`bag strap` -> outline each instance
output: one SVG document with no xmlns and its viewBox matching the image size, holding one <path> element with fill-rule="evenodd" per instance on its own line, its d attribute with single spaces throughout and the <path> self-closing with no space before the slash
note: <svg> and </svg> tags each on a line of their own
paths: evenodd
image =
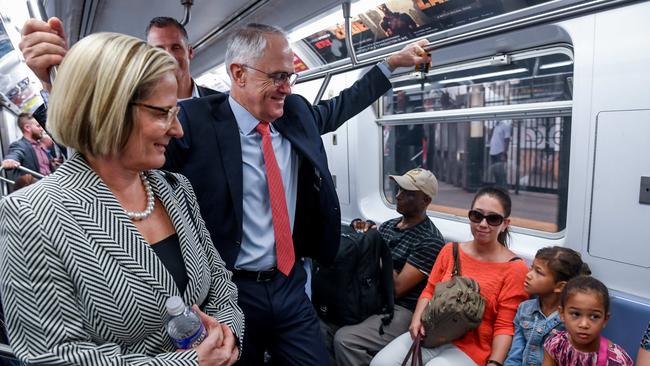
<svg viewBox="0 0 650 366">
<path fill-rule="evenodd" d="M 452 273 L 452 277 L 459 276 L 461 276 L 460 255 L 459 254 L 459 243 L 457 242 L 453 242 L 453 247 L 454 267 Z"/>
<path fill-rule="evenodd" d="M 597 366 L 605 366 L 607 365 L 608 357 L 607 352 L 608 354 L 608 347 L 609 343 L 608 339 L 602 336 L 600 338 L 600 345 L 597 358 Z"/>
<path fill-rule="evenodd" d="M 379 334 L 383 336 L 384 332 L 383 326 L 391 324 L 394 314 L 394 302 L 395 298 L 394 293 L 393 268 L 393 261 L 390 249 L 377 230 L 368 230 L 366 234 L 366 239 L 379 241 L 380 246 L 381 268 L 382 289 L 385 296 L 386 304 L 385 314 L 381 319 L 381 323 L 379 330 Z"/>
<path fill-rule="evenodd" d="M 401 366 L 406 366 L 410 357 L 411 359 L 411 366 L 418 366 L 418 361 L 420 366 L 424 366 L 424 363 L 422 361 L 421 344 L 422 338 L 421 334 L 418 333 L 411 346 L 403 361 L 402 362 Z"/>
</svg>

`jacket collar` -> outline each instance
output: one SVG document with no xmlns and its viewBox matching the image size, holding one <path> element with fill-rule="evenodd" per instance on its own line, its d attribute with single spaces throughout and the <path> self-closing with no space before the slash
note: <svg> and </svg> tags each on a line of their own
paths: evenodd
<svg viewBox="0 0 650 366">
<path fill-rule="evenodd" d="M 113 257 L 122 268 L 126 268 L 165 296 L 180 295 L 172 276 L 166 269 L 146 240 L 142 236 L 110 190 L 97 174 L 92 170 L 82 155 L 76 153 L 53 174 L 61 188 L 62 203 L 66 210 L 71 213 L 79 225 L 83 227 L 87 239 L 103 249 L 103 253 Z M 186 197 L 176 177 L 169 173 L 154 170 L 146 172 L 155 195 L 166 209 L 178 235 L 183 258 L 189 279 L 189 283 L 183 296 L 187 303 L 201 303 L 207 294 L 199 283 L 207 275 L 209 280 L 209 272 L 205 258 L 198 254 L 203 252 L 192 232 L 187 218 L 190 217 L 189 207 L 185 203 Z"/>
</svg>

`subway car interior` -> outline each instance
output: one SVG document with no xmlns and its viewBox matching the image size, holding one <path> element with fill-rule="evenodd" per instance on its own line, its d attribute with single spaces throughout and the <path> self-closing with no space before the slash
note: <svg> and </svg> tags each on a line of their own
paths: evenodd
<svg viewBox="0 0 650 366">
<path fill-rule="evenodd" d="M 224 60 L 229 37 L 241 24 L 264 23 L 285 29 L 294 52 L 294 68 L 299 78 L 291 90 L 315 104 L 334 97 L 361 77 L 365 71 L 414 40 L 427 39 L 432 64 L 396 69 L 390 77 L 393 89 L 335 131 L 321 136 L 341 209 L 342 225 L 358 217 L 380 223 L 396 217 L 396 185 L 389 177 L 419 167 L 432 171 L 438 179 L 438 192 L 426 213 L 448 242 L 472 239 L 467 213 L 474 193 L 484 186 L 498 185 L 509 191 L 512 201 L 510 249 L 530 265 L 538 249 L 550 246 L 568 247 L 580 253 L 594 275 L 610 289 L 612 316 L 603 334 L 636 358 L 640 339 L 650 320 L 650 158 L 648 151 L 650 131 L 650 102 L 645 91 L 650 84 L 649 1 L 622 0 L 303 0 L 299 2 L 291 0 L 162 0 L 158 1 L 100 0 L 0 1 L 0 112 L 0 158 L 4 159 L 10 143 L 21 136 L 16 123 L 19 112 L 33 112 L 43 101 L 40 82 L 27 67 L 18 46 L 22 24 L 29 17 L 58 17 L 64 22 L 69 46 L 95 32 L 119 32 L 144 39 L 147 20 L 159 15 L 185 20 L 193 53 L 190 71 L 197 83 L 225 93 L 231 88 Z M 490 153 L 495 144 L 497 129 L 508 129 L 507 160 L 495 163 Z M 14 184 L 7 171 L 0 171 L 0 198 L 10 195 Z M 385 19 L 398 14 L 411 20 L 391 27 Z M 14 359 L 10 344 L 5 338 L 1 353 L 6 360 Z"/>
</svg>

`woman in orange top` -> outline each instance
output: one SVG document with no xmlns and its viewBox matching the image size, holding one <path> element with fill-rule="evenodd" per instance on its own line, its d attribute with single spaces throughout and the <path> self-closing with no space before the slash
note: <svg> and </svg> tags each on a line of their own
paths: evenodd
<svg viewBox="0 0 650 366">
<path fill-rule="evenodd" d="M 473 240 L 461 243 L 459 250 L 462 275 L 476 280 L 480 286 L 480 292 L 486 303 L 483 319 L 479 327 L 448 344 L 432 348 L 422 348 L 423 360 L 427 366 L 438 365 L 490 365 L 501 366 L 509 350 L 514 332 L 513 322 L 519 303 L 528 298 L 523 286 L 528 266 L 507 248 L 508 226 L 510 222 L 511 200 L 507 193 L 497 188 L 483 188 L 475 196 L 468 214 Z M 429 277 L 427 286 L 421 294 L 408 332 L 397 338 L 379 352 L 371 362 L 371 366 L 400 365 L 412 343 L 412 339 L 419 333 L 424 335 L 425 331 L 421 321 L 421 316 L 427 304 L 433 295 L 436 284 L 450 279 L 453 266 L 452 246 L 450 242 L 440 252 Z"/>
</svg>

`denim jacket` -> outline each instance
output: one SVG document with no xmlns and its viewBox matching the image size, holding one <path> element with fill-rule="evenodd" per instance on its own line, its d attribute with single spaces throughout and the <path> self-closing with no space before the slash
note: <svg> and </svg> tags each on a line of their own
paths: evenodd
<svg viewBox="0 0 650 366">
<path fill-rule="evenodd" d="M 510 350 L 503 366 L 539 366 L 543 363 L 544 351 L 543 344 L 549 334 L 554 334 L 561 330 L 565 330 L 557 311 L 553 312 L 548 318 L 542 313 L 538 299 L 532 299 L 523 302 L 519 305 L 517 313 L 514 319 L 515 332 Z"/>
</svg>

